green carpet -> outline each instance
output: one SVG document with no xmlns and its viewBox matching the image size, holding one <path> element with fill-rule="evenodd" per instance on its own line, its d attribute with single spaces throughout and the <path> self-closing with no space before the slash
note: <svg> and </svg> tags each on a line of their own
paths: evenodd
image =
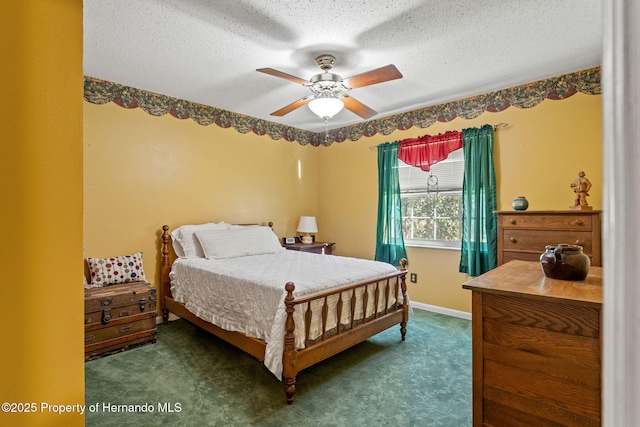
<svg viewBox="0 0 640 427">
<path fill-rule="evenodd" d="M 462 427 L 471 425 L 471 322 L 466 320 L 415 309 L 408 323 L 407 341 L 401 343 L 398 325 L 356 346 L 300 373 L 297 378 L 295 402 L 287 406 L 282 384 L 259 362 L 241 351 L 181 319 L 158 327 L 157 343 L 87 362 L 85 366 L 87 426 L 309 426 L 441 426 Z"/>
</svg>

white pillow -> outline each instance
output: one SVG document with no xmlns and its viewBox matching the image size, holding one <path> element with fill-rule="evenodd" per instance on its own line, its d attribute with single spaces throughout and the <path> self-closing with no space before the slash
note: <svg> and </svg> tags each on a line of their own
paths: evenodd
<svg viewBox="0 0 640 427">
<path fill-rule="evenodd" d="M 257 224 L 249 224 L 245 225 L 233 224 L 227 224 L 227 228 L 230 229 L 241 229 L 249 227 L 262 227 L 261 225 Z"/>
<path fill-rule="evenodd" d="M 211 259 L 220 259 L 244 256 L 275 253 L 282 250 L 287 250 L 281 246 L 278 238 L 270 227 L 260 226 L 255 227 L 247 227 L 222 230 L 210 230 L 196 231 L 196 235 L 204 251 L 206 258 Z"/>
<path fill-rule="evenodd" d="M 184 225 L 176 229 L 171 233 L 173 250 L 179 258 L 195 258 L 197 257 L 204 258 L 204 252 L 195 234 L 197 231 L 206 230 L 226 230 L 228 225 L 222 221 L 218 223 L 209 223 L 194 225 Z"/>
</svg>

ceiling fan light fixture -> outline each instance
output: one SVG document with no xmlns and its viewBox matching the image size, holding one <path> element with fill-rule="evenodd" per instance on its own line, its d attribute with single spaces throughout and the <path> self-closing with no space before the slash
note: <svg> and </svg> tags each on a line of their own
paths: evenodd
<svg viewBox="0 0 640 427">
<path fill-rule="evenodd" d="M 317 97 L 309 102 L 308 105 L 311 111 L 322 119 L 326 120 L 332 117 L 341 111 L 344 107 L 343 101 L 337 98 L 333 97 Z"/>
<path fill-rule="evenodd" d="M 323 72 L 315 75 L 307 80 L 270 68 L 261 68 L 256 70 L 309 88 L 313 95 L 307 96 L 293 102 L 282 108 L 271 113 L 274 116 L 281 117 L 304 105 L 308 105 L 311 111 L 327 123 L 329 119 L 336 115 L 344 108 L 366 120 L 376 115 L 377 112 L 347 94 L 351 89 L 364 87 L 404 77 L 393 64 L 392 64 L 352 76 L 346 79 L 330 71 L 335 63 L 335 57 L 329 54 L 317 56 L 316 61 Z"/>
</svg>

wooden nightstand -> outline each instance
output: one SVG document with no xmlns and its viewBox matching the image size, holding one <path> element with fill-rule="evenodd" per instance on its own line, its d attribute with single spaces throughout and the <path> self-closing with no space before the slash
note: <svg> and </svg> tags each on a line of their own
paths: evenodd
<svg viewBox="0 0 640 427">
<path fill-rule="evenodd" d="M 322 254 L 331 255 L 333 247 L 336 243 L 320 242 L 315 242 L 310 244 L 297 243 L 289 245 L 284 245 L 285 249 L 292 250 Z"/>
</svg>

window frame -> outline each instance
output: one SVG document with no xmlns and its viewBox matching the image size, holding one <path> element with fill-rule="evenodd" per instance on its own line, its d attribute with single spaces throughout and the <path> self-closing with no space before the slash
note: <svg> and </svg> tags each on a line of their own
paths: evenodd
<svg viewBox="0 0 640 427">
<path fill-rule="evenodd" d="M 460 217 L 460 240 L 441 240 L 417 238 L 408 238 L 403 232 L 403 237 L 405 246 L 449 250 L 455 250 L 460 251 L 462 246 L 462 217 Z M 449 188 L 445 190 L 429 191 L 426 187 L 422 189 L 403 190 L 402 185 L 403 179 L 401 179 L 400 194 L 403 207 L 403 214 L 405 213 L 405 199 L 411 197 L 437 196 L 450 195 L 455 195 L 459 196 L 460 204 L 462 204 L 462 178 L 460 181 L 460 187 Z M 458 159 L 452 160 L 446 159 L 431 166 L 432 172 L 437 175 L 438 173 L 437 169 L 452 161 L 460 162 L 464 162 L 464 158 Z M 408 165 L 399 160 L 401 167 L 408 167 L 420 169 L 414 166 Z M 405 222 L 409 217 L 402 216 L 403 230 Z M 435 219 L 439 218 L 435 215 L 429 218 Z M 462 205 L 460 208 L 460 215 L 462 215 Z M 428 175 L 431 172 L 423 172 Z M 463 154 L 462 149 L 459 151 Z"/>
<path fill-rule="evenodd" d="M 418 247 L 453 250 L 461 250 L 462 240 L 441 240 L 417 238 L 409 238 L 403 235 L 405 245 L 411 247 Z M 440 191 L 436 193 L 420 192 L 411 192 L 401 193 L 401 197 L 402 203 L 406 197 L 415 197 L 434 196 L 438 197 L 442 195 L 458 195 L 462 203 L 462 190 L 451 190 L 449 191 Z M 403 224 L 408 217 L 403 216 L 402 219 Z M 430 218 L 437 219 L 442 217 L 435 216 Z"/>
</svg>

